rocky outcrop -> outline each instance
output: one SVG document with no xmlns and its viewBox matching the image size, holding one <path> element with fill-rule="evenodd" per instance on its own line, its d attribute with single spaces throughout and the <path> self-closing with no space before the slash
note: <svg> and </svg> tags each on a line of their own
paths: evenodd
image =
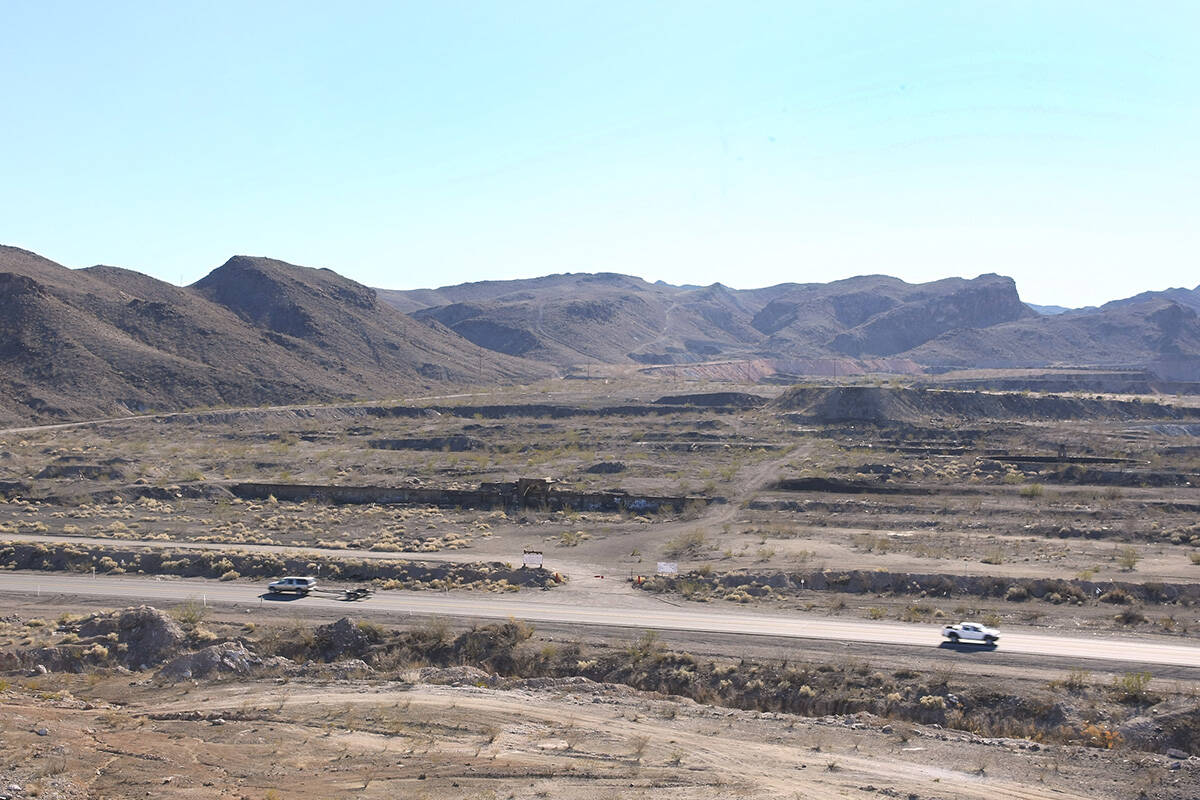
<svg viewBox="0 0 1200 800">
<path fill-rule="evenodd" d="M 171 680 L 179 680 L 210 677 L 221 674 L 247 675 L 263 664 L 263 660 L 239 642 L 225 642 L 206 647 L 198 651 L 183 654 L 167 662 L 159 671 L 159 677 Z"/>
<path fill-rule="evenodd" d="M 888 356 L 907 351 L 947 332 L 959 329 L 980 329 L 1003 323 L 1037 316 L 1020 299 L 1012 279 L 995 275 L 984 275 L 970 281 L 954 280 L 938 282 L 930 285 L 939 289 L 915 292 L 903 302 L 877 314 L 861 314 L 865 321 L 850 330 L 833 338 L 831 348 L 838 352 L 855 356 L 865 355 Z"/>
<path fill-rule="evenodd" d="M 150 606 L 140 606 L 91 616 L 78 624 L 77 635 L 81 638 L 98 638 L 116 634 L 116 644 L 125 646 L 118 649 L 119 659 L 128 666 L 139 667 L 157 664 L 174 655 L 184 643 L 186 636 L 180 625 L 166 613 Z"/>
<path fill-rule="evenodd" d="M 341 660 L 346 657 L 361 658 L 371 646 L 378 643 L 381 638 L 379 629 L 372 625 L 360 624 L 346 616 L 333 623 L 318 627 L 315 632 L 314 648 L 317 655 L 326 662 Z"/>
</svg>

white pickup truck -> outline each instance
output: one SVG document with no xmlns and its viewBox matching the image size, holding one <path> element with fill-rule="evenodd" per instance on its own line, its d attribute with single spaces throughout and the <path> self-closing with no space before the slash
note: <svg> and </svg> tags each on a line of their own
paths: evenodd
<svg viewBox="0 0 1200 800">
<path fill-rule="evenodd" d="M 961 622 L 954 625 L 945 626 L 942 631 L 942 635 L 952 643 L 957 643 L 961 641 L 970 641 L 993 645 L 999 638 L 999 632 L 980 623 L 968 622 Z"/>
</svg>

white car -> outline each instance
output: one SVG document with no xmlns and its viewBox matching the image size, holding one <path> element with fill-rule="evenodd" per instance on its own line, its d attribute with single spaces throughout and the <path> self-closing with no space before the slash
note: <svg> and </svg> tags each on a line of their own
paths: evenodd
<svg viewBox="0 0 1200 800">
<path fill-rule="evenodd" d="M 944 627 L 941 635 L 953 643 L 961 641 L 972 641 L 992 645 L 999 639 L 999 632 L 980 623 L 968 622 L 962 622 L 957 624 Z"/>
<path fill-rule="evenodd" d="M 273 594 L 288 593 L 294 593 L 298 595 L 306 595 L 311 591 L 315 589 L 317 584 L 316 579 L 312 577 L 306 577 L 290 576 L 271 582 L 268 586 L 269 592 Z"/>
</svg>

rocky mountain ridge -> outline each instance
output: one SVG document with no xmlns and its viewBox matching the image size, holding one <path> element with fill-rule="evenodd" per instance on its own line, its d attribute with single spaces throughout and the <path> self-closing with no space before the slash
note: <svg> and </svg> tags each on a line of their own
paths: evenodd
<svg viewBox="0 0 1200 800">
<path fill-rule="evenodd" d="M 423 324 L 377 301 L 373 290 L 327 271 L 297 267 L 269 259 L 236 256 L 192 287 L 177 287 L 133 271 L 105 266 L 71 270 L 20 248 L 0 247 L 0 423 L 121 415 L 155 409 L 310 402 L 384 395 L 469 382 L 524 381 L 551 374 L 547 367 L 482 350 L 443 327 Z"/>
<path fill-rule="evenodd" d="M 1167 381 L 1200 381 L 1200 325 L 1195 304 L 1200 295 L 1188 289 L 1148 293 L 1100 307 L 1042 313 L 1022 302 L 1012 279 L 994 274 L 913 284 L 882 275 L 863 276 L 821 284 L 784 284 L 752 290 L 735 290 L 725 286 L 681 287 L 612 273 L 552 275 L 526 281 L 483 282 L 409 292 L 379 291 L 380 300 L 427 322 L 444 325 L 483 347 L 564 368 L 593 362 L 677 365 L 729 360 L 787 365 L 834 363 L 851 372 L 873 371 L 883 358 L 917 372 L 973 368 L 1010 369 L 1084 367 L 1151 370 Z"/>
<path fill-rule="evenodd" d="M 178 287 L 130 270 L 105 265 L 72 270 L 20 248 L 0 246 L 0 425 L 214 406 L 283 404 L 374 398 L 469 384 L 527 382 L 591 364 L 630 364 L 645 369 L 700 369 L 699 377 L 720 378 L 731 370 L 748 380 L 782 381 L 804 374 L 929 373 L 969 369 L 1033 369 L 1075 367 L 1140 371 L 1138 383 L 1200 381 L 1200 328 L 1193 289 L 1152 292 L 1096 308 L 1041 315 L 1022 302 L 1012 279 L 992 274 L 915 284 L 877 274 L 824 283 L 790 283 L 746 291 L 722 286 L 677 286 L 614 273 L 551 275 L 529 280 L 490 281 L 403 292 L 371 289 L 328 270 L 301 267 L 268 258 L 235 256 L 191 286 Z"/>
</svg>

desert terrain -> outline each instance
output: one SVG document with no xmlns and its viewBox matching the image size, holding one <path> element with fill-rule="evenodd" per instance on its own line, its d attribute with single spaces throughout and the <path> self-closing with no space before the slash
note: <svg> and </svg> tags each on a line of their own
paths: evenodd
<svg viewBox="0 0 1200 800">
<path fill-rule="evenodd" d="M 1196 524 L 1200 407 L 1191 397 L 912 388 L 898 379 L 785 386 L 687 380 L 611 367 L 584 378 L 363 403 L 165 413 L 95 423 L 12 427 L 0 434 L 0 586 L 6 610 L 0 637 L 4 714 L 0 791 L 12 797 L 285 796 L 299 778 L 313 797 L 1193 797 L 1200 785 L 1200 647 L 1196 647 L 1200 529 Z M 998 648 L 940 645 L 942 624 L 977 619 L 1002 631 Z M 279 601 L 264 595 L 266 582 L 285 574 L 314 574 L 331 594 Z M 338 601 L 337 590 L 371 587 L 366 600 Z M 542 554 L 542 568 L 522 568 L 526 550 Z"/>
<path fill-rule="evenodd" d="M 1200 800 L 1200 193 L 1195 192 L 1200 5 L 1013 3 L 465 3 L 329 4 L 7 4 L 0 264 L 0 800 L 383 800 Z"/>
</svg>

